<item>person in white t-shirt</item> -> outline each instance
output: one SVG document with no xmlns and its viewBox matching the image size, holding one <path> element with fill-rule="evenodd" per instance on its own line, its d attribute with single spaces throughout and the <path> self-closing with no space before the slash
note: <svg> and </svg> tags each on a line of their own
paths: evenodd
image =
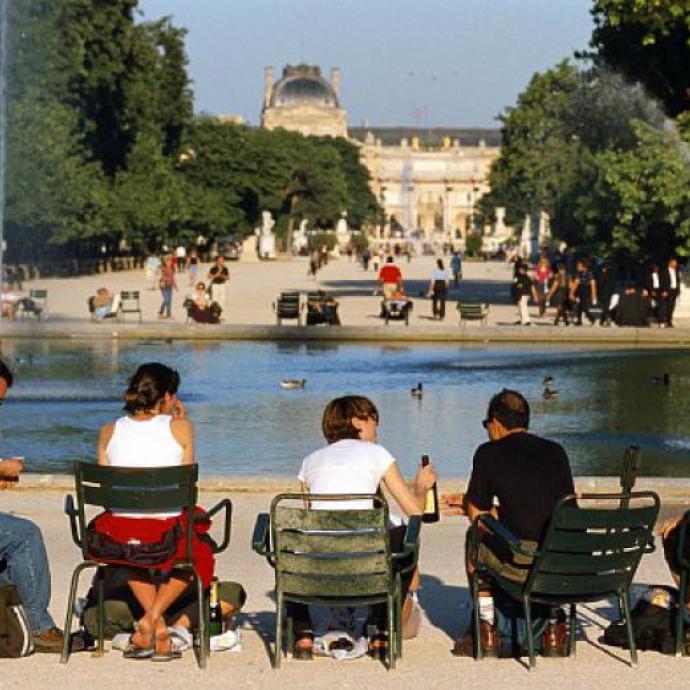
<svg viewBox="0 0 690 690">
<path fill-rule="evenodd" d="M 298 477 L 304 493 L 325 494 L 375 494 L 382 484 L 398 504 L 407 516 L 422 515 L 427 492 L 437 480 L 433 466 L 420 467 L 410 488 L 401 474 L 395 458 L 382 446 L 377 443 L 379 415 L 375 406 L 368 398 L 360 396 L 345 396 L 331 401 L 325 408 L 322 421 L 322 431 L 329 445 L 304 458 Z M 294 650 L 296 658 L 310 659 L 313 638 L 306 608 L 294 604 L 291 613 L 298 638 Z M 371 500 L 354 500 L 341 502 L 311 501 L 311 509 L 335 509 L 346 510 L 371 508 Z M 412 601 L 406 596 L 409 589 L 416 590 L 417 572 L 404 578 L 402 583 L 404 602 L 402 620 L 404 624 L 412 609 Z M 403 526 L 391 528 L 391 549 L 401 548 L 404 530 Z M 372 642 L 372 647 L 377 651 L 387 643 L 382 636 Z M 383 630 L 386 626 L 381 622 L 378 629 Z"/>
</svg>

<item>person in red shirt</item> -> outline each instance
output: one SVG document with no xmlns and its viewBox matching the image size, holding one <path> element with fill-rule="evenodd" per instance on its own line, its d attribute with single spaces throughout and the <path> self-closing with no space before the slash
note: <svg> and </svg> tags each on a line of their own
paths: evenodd
<svg viewBox="0 0 690 690">
<path fill-rule="evenodd" d="M 385 265 L 380 268 L 378 279 L 382 287 L 384 299 L 390 299 L 395 292 L 402 288 L 402 274 L 400 268 L 395 264 L 392 256 L 389 256 Z"/>
</svg>

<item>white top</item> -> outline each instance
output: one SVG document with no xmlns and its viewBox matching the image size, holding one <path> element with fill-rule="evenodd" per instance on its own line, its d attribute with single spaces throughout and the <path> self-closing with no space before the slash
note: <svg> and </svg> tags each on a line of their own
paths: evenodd
<svg viewBox="0 0 690 690">
<path fill-rule="evenodd" d="M 669 267 L 670 288 L 673 290 L 677 289 L 677 274 L 676 269 L 672 268 Z"/>
<path fill-rule="evenodd" d="M 444 269 L 440 269 L 437 267 L 432 271 L 431 276 L 431 281 L 444 281 L 448 282 L 450 280 L 448 272 Z"/>
<path fill-rule="evenodd" d="M 114 467 L 157 468 L 182 465 L 184 449 L 173 436 L 171 428 L 172 416 L 161 414 L 147 420 L 137 421 L 127 416 L 116 419 L 114 431 L 105 451 L 108 464 Z M 165 518 L 179 515 L 180 511 L 163 513 L 157 512 L 138 513 L 114 510 L 112 512 L 130 517 Z"/>
<path fill-rule="evenodd" d="M 373 494 L 377 492 L 381 479 L 395 460 L 391 454 L 382 445 L 354 439 L 344 439 L 316 451 L 305 458 L 297 478 L 305 484 L 311 494 Z M 353 501 L 336 502 L 314 501 L 311 507 L 315 509 L 348 510 L 371 509 L 371 501 Z"/>
</svg>

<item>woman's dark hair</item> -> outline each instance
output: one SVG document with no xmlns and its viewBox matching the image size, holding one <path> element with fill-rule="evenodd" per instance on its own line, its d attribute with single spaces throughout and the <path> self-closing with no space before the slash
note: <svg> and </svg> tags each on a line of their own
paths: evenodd
<svg viewBox="0 0 690 690">
<path fill-rule="evenodd" d="M 344 396 L 330 401 L 324 411 L 322 421 L 322 431 L 329 444 L 346 439 L 359 439 L 359 431 L 352 424 L 353 418 L 364 419 L 371 418 L 378 422 L 379 416 L 377 408 L 368 398 L 360 396 Z"/>
<path fill-rule="evenodd" d="M 519 392 L 504 388 L 501 392 L 493 396 L 490 401 L 487 414 L 487 419 L 495 419 L 499 422 L 508 430 L 519 428 L 529 428 L 530 409 L 526 400 Z"/>
<path fill-rule="evenodd" d="M 444 270 L 444 265 L 443 260 L 439 258 L 436 263 L 437 263 L 437 267 L 441 270 Z"/>
<path fill-rule="evenodd" d="M 177 393 L 179 387 L 180 379 L 178 372 L 171 368 L 159 362 L 153 362 L 141 365 L 130 381 L 124 396 L 125 400 L 124 410 L 131 414 L 153 410 L 166 393 L 173 395 Z"/>
</svg>

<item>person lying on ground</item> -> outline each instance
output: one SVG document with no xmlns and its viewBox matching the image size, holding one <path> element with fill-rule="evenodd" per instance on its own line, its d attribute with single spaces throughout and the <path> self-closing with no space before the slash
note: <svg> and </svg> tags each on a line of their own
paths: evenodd
<svg viewBox="0 0 690 690">
<path fill-rule="evenodd" d="M 325 408 L 322 420 L 322 430 L 328 445 L 304 458 L 298 477 L 303 492 L 318 494 L 375 494 L 383 485 L 407 516 L 422 515 L 427 493 L 436 481 L 436 473 L 431 465 L 419 468 L 410 488 L 402 476 L 395 458 L 382 446 L 377 443 L 379 414 L 374 404 L 366 397 L 350 395 L 332 400 Z M 292 603 L 290 614 L 294 621 L 296 637 L 295 650 L 297 658 L 310 658 L 313 638 L 307 607 Z M 408 594 L 418 588 L 419 574 L 416 572 L 403 576 L 402 587 L 403 604 L 402 621 L 403 627 L 412 610 L 412 601 Z M 312 509 L 343 510 L 368 509 L 372 502 L 354 500 L 338 502 L 311 502 Z M 400 550 L 406 527 L 400 525 L 390 528 L 391 551 Z M 385 630 L 385 607 L 377 606 L 371 615 L 379 631 Z M 372 648 L 379 650 L 387 644 L 381 633 L 372 642 Z M 408 565 L 402 558 L 394 567 L 401 569 Z"/>
</svg>

